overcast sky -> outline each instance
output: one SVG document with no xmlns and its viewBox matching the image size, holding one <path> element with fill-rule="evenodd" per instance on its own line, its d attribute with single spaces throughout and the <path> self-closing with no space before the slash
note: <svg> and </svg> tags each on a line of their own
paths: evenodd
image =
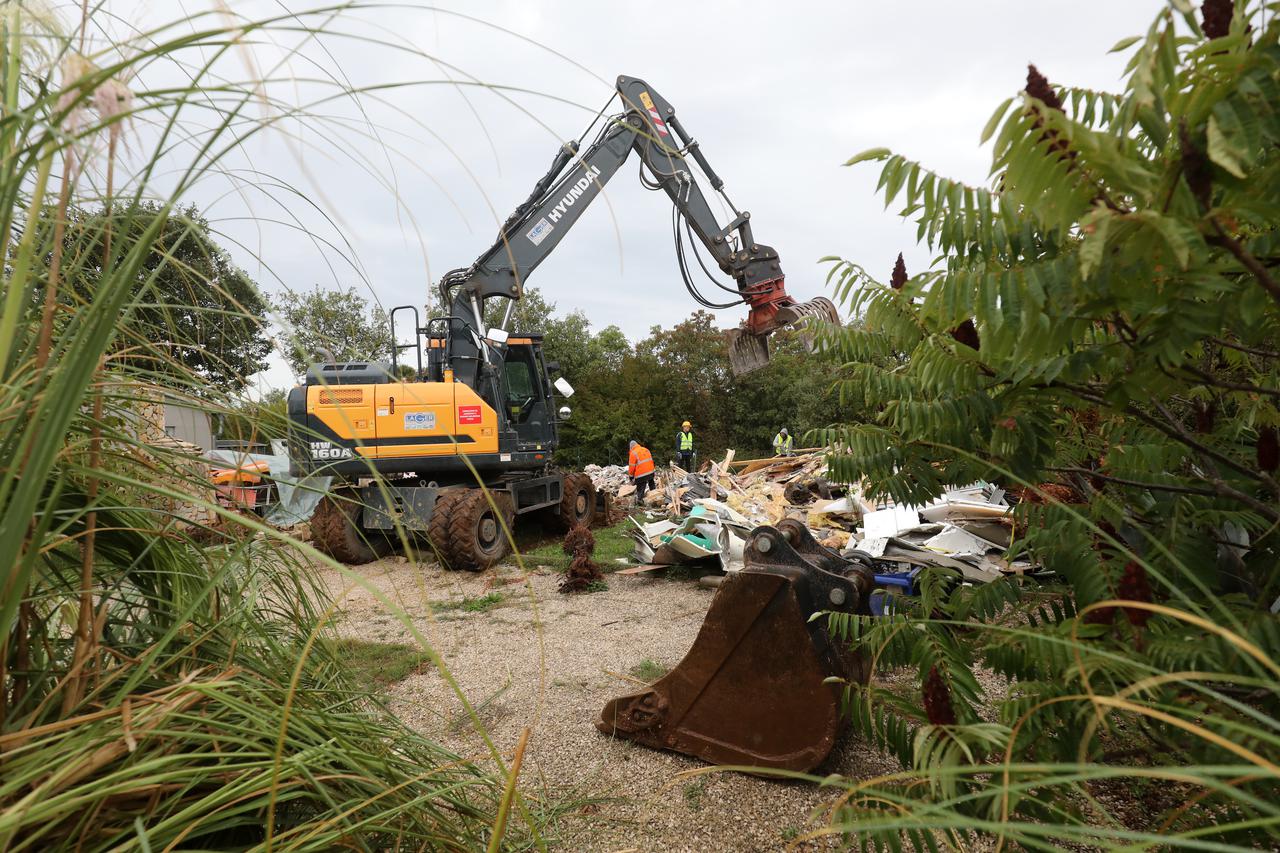
<svg viewBox="0 0 1280 853">
<path fill-rule="evenodd" d="M 1126 57 L 1106 53 L 1119 38 L 1143 32 L 1163 5 L 1155 0 L 814 2 L 605 3 L 598 0 L 443 2 L 437 8 L 357 8 L 329 26 L 330 34 L 305 44 L 273 77 L 268 93 L 279 102 L 296 103 L 328 90 L 306 80 L 339 73 L 352 85 L 406 84 L 317 109 L 326 116 L 253 139 L 227 164 L 245 178 L 232 193 L 226 180 L 205 182 L 193 196 L 263 289 L 357 286 L 385 306 L 418 302 L 450 268 L 467 265 L 492 242 L 499 224 L 530 191 L 563 140 L 578 138 L 611 93 L 617 74 L 642 77 L 671 102 L 740 207 L 751 211 L 755 237 L 779 250 L 789 293 L 804 299 L 824 293 L 822 256 L 841 254 L 886 280 L 899 250 L 914 273 L 932 260 L 904 223 L 875 196 L 877 165 L 841 166 L 853 153 L 883 145 L 952 177 L 983 184 L 987 178 L 990 151 L 977 147 L 980 130 L 1000 102 L 1022 88 L 1031 61 L 1053 82 L 1116 91 Z M 655 325 L 672 325 L 695 309 L 678 276 L 670 233 L 670 204 L 664 194 L 645 192 L 628 163 L 551 257 L 528 280 L 563 312 L 581 308 L 596 328 L 616 324 L 634 341 Z M 312 8 L 307 2 L 259 0 L 230 4 L 248 17 Z M 112 3 L 136 20 L 172 18 L 178 2 Z M 273 36 L 281 48 L 258 47 L 257 62 L 265 70 L 298 42 L 284 33 Z M 292 383 L 279 359 L 259 378 L 278 388 Z M 718 312 L 721 326 L 735 325 L 746 313 L 740 308 Z M 273 189 L 266 175 L 281 177 L 292 190 Z M 450 79 L 500 87 L 443 84 Z M 302 229 L 271 223 L 293 219 Z"/>
</svg>

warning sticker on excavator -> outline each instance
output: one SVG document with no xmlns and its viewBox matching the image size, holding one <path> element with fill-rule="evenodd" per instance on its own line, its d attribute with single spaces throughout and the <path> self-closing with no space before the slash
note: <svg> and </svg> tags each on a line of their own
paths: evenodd
<svg viewBox="0 0 1280 853">
<path fill-rule="evenodd" d="M 481 412 L 481 407 L 477 405 L 466 405 L 458 407 L 457 419 L 459 424 L 480 424 L 482 419 Z"/>
<path fill-rule="evenodd" d="M 660 135 L 665 136 L 669 134 L 651 97 L 648 92 L 642 90 L 639 95 L 641 102 L 649 114 L 656 130 Z"/>
</svg>

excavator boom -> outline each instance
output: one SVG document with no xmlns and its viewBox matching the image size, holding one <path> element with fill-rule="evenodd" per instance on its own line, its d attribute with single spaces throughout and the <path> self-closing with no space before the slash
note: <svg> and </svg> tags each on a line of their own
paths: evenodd
<svg viewBox="0 0 1280 853">
<path fill-rule="evenodd" d="M 498 297 L 513 300 L 521 298 L 527 277 L 562 241 L 587 208 L 634 152 L 640 158 L 642 183 L 650 190 L 666 192 L 674 206 L 673 233 L 680 274 L 691 296 L 706 308 L 726 308 L 745 303 L 750 312 L 741 326 L 730 333 L 729 350 L 734 373 L 742 373 L 768 363 L 767 335 L 809 317 L 837 323 L 836 307 L 824 297 L 800 304 L 787 294 L 777 251 L 754 238 L 750 213 L 738 210 L 724 192 L 724 184 L 677 116 L 675 108 L 642 79 L 621 76 L 616 88 L 625 110 L 608 118 L 594 141 L 583 151 L 574 142 L 563 145 L 527 200 L 504 222 L 497 239 L 471 266 L 447 273 L 440 284 L 444 303 L 451 306 L 451 314 L 484 333 L 483 310 L 487 299 Z M 695 164 L 734 215 L 722 225 L 695 175 Z M 689 254 L 724 297 L 708 298 L 694 280 Z M 711 273 L 699 253 L 699 245 L 732 284 L 711 279 Z"/>
</svg>

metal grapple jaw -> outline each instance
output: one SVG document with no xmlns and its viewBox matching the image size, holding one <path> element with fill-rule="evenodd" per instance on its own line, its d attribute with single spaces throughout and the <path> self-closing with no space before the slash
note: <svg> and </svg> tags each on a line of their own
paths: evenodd
<svg viewBox="0 0 1280 853">
<path fill-rule="evenodd" d="M 829 323 L 839 324 L 839 316 L 835 305 L 827 298 L 821 296 L 806 302 L 797 302 L 786 293 L 782 277 L 752 287 L 747 295 L 747 302 L 750 307 L 748 316 L 741 326 L 726 332 L 729 359 L 734 376 L 741 375 L 764 366 L 769 362 L 768 335 L 774 331 L 810 318 Z"/>
<path fill-rule="evenodd" d="M 836 644 L 828 634 L 825 619 L 810 619 L 822 611 L 869 614 L 869 597 L 875 581 L 869 567 L 845 559 L 816 542 L 803 524 L 788 518 L 775 527 L 755 528 L 745 550 L 745 568 L 727 576 L 717 591 L 691 650 L 676 668 L 644 690 L 613 699 L 605 707 L 595 725 L 600 731 L 652 747 L 677 751 L 714 763 L 807 772 L 819 765 L 833 748 L 841 721 L 839 684 L 828 679 L 866 683 L 870 668 L 862 655 Z"/>
</svg>

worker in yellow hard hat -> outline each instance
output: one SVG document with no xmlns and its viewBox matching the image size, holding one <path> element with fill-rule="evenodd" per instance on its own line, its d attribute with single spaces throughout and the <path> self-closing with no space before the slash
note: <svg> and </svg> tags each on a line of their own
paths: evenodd
<svg viewBox="0 0 1280 853">
<path fill-rule="evenodd" d="M 694 436 L 691 429 L 691 422 L 686 420 L 681 424 L 681 429 L 677 434 L 676 456 L 678 465 L 688 471 L 696 470 L 696 453 L 694 447 Z"/>
</svg>

